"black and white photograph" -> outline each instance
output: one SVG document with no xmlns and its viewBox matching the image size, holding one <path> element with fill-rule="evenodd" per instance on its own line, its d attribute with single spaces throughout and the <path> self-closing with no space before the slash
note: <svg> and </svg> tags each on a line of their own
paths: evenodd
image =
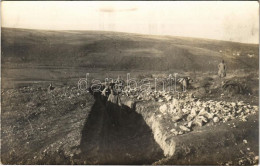
<svg viewBox="0 0 260 166">
<path fill-rule="evenodd" d="M 1 164 L 8 165 L 259 165 L 259 1 L 254 1 L 1 1 L 1 154 Z"/>
</svg>

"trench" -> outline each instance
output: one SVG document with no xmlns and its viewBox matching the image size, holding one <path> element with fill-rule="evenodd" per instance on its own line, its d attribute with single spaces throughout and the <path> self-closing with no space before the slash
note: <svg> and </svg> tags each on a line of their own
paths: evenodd
<svg viewBox="0 0 260 166">
<path fill-rule="evenodd" d="M 117 115 L 119 125 L 114 125 L 111 121 L 111 114 L 107 111 L 106 106 L 104 101 L 102 101 L 99 95 L 95 96 L 95 101 L 93 105 L 90 113 L 87 117 L 82 132 L 82 136 L 80 146 L 81 151 L 83 156 L 84 156 L 85 164 L 151 164 L 154 162 L 159 160 L 164 157 L 163 151 L 154 139 L 152 131 L 146 123 L 141 115 L 127 107 L 119 107 L 118 105 L 114 105 L 113 110 Z"/>
</svg>

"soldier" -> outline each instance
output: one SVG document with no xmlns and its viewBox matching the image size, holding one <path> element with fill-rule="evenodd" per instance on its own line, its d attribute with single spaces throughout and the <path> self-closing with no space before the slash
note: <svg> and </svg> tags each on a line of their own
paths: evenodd
<svg viewBox="0 0 260 166">
<path fill-rule="evenodd" d="M 105 85 L 104 89 L 101 91 L 101 101 L 105 104 L 107 100 L 110 93 L 110 90 L 108 85 Z"/>
<path fill-rule="evenodd" d="M 189 88 L 190 84 L 191 81 L 192 83 L 192 79 L 189 77 L 184 77 L 180 78 L 176 81 L 181 85 L 181 89 L 182 87 L 184 92 L 188 89 L 186 88 Z"/>
<path fill-rule="evenodd" d="M 218 66 L 218 76 L 221 78 L 226 76 L 226 66 L 224 62 L 224 60 L 222 60 L 222 61 Z"/>
<path fill-rule="evenodd" d="M 113 89 L 111 85 L 110 88 L 110 94 L 107 100 L 106 107 L 108 114 L 111 120 L 113 126 L 118 126 L 119 124 L 119 117 L 120 109 L 119 104 L 120 106 L 120 100 L 118 95 Z"/>
</svg>

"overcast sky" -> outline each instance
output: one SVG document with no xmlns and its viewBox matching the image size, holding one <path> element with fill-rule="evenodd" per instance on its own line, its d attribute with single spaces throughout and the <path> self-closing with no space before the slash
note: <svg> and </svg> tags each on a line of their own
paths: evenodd
<svg viewBox="0 0 260 166">
<path fill-rule="evenodd" d="M 33 29 L 62 30 L 90 30 L 113 31 L 160 35 L 184 36 L 225 40 L 249 43 L 259 43 L 259 6 L 258 2 L 251 2 L 233 1 L 225 2 L 221 1 L 209 2 L 187 2 L 183 1 L 179 2 L 169 1 L 153 2 L 145 1 L 141 2 L 135 1 L 117 1 L 112 2 L 88 1 L 58 1 L 54 2 L 48 1 L 39 2 L 25 1 L 6 1 L 1 3 L 2 11 L 2 27 L 26 28 Z"/>
</svg>

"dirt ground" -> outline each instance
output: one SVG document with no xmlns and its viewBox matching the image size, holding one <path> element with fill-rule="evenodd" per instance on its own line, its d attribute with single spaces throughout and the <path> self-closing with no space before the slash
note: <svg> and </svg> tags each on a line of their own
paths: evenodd
<svg viewBox="0 0 260 166">
<path fill-rule="evenodd" d="M 23 87 L 25 88 L 2 90 L 2 143 L 1 156 L 3 164 L 119 164 L 150 164 L 158 160 L 163 157 L 162 151 L 154 140 L 151 129 L 146 125 L 141 115 L 126 110 L 121 112 L 120 126 L 113 127 L 104 105 L 99 98 L 94 99 L 92 95 L 78 90 L 74 87 L 56 87 L 53 91 L 49 92 L 45 89 L 37 87 Z"/>
<path fill-rule="evenodd" d="M 238 164 L 242 160 L 246 163 L 258 156 L 258 138 L 256 134 L 258 123 L 258 114 L 251 117 L 249 121 L 241 123 L 232 120 L 229 124 L 238 123 L 237 128 L 230 128 L 228 123 L 215 127 L 213 126 L 204 126 L 197 131 L 175 137 L 179 140 L 187 140 L 190 144 L 194 144 L 192 152 L 179 154 L 179 158 L 165 158 L 163 151 L 155 140 L 153 132 L 146 122 L 142 115 L 127 109 L 121 109 L 119 122 L 120 126 L 114 127 L 110 122 L 110 118 L 106 111 L 105 106 L 99 98 L 94 98 L 91 94 L 78 90 L 76 83 L 69 85 L 54 81 L 55 90 L 48 92 L 47 88 L 48 84 L 44 82 L 31 84 L 25 87 L 20 84 L 9 89 L 3 88 L 1 94 L 1 135 L 2 139 L 1 144 L 1 162 L 4 164 L 150 164 L 154 163 L 163 164 L 199 164 L 206 163 L 212 160 L 222 164 L 232 163 Z M 220 79 L 215 75 L 211 73 L 192 75 L 193 80 L 192 88 L 188 91 L 201 100 L 234 101 L 241 101 L 253 105 L 258 105 L 258 82 L 259 84 L 258 72 L 235 71 L 224 79 Z M 243 93 L 231 93 L 227 92 L 221 88 L 221 83 L 226 80 L 232 80 L 244 86 L 245 90 Z M 208 150 L 213 147 L 209 145 L 214 141 L 213 137 L 220 139 L 218 147 L 214 150 Z M 231 154 L 231 158 L 221 159 L 226 152 Z M 219 134 L 223 134 L 223 138 L 231 139 L 225 142 Z M 243 139 L 248 139 L 248 144 L 243 144 Z M 190 73 L 182 73 L 183 75 L 187 74 L 191 75 Z M 227 132 L 231 134 L 226 136 Z M 180 149 L 180 153 L 184 152 Z"/>
</svg>

